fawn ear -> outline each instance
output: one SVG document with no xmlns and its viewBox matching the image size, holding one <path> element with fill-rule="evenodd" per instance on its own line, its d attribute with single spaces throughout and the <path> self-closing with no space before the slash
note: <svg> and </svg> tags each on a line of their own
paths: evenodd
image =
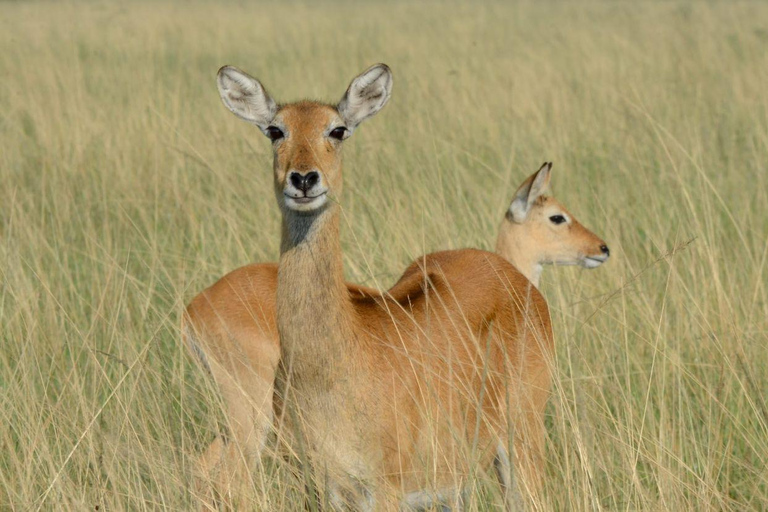
<svg viewBox="0 0 768 512">
<path fill-rule="evenodd" d="M 337 106 L 337 110 L 347 125 L 347 129 L 351 132 L 364 120 L 374 115 L 386 105 L 391 94 L 393 78 L 390 68 L 384 64 L 376 64 L 365 71 L 353 80 Z"/>
<path fill-rule="evenodd" d="M 525 180 L 518 189 L 509 207 L 509 212 L 514 222 L 520 223 L 524 222 L 531 207 L 537 198 L 541 196 L 548 188 L 551 175 L 552 162 L 545 162 L 540 169 Z"/>
<path fill-rule="evenodd" d="M 277 112 L 277 104 L 269 95 L 259 81 L 242 71 L 232 66 L 224 66 L 217 73 L 217 85 L 222 100 L 226 107 L 238 117 L 257 126 L 264 132 L 271 123 Z"/>
</svg>

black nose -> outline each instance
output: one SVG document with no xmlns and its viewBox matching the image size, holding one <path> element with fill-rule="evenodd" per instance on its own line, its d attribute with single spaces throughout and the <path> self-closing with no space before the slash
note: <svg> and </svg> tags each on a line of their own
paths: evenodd
<svg viewBox="0 0 768 512">
<path fill-rule="evenodd" d="M 607 256 L 611 255 L 610 254 L 610 251 L 607 245 L 604 244 L 600 246 L 600 248 L 601 252 Z"/>
<path fill-rule="evenodd" d="M 291 184 L 296 188 L 300 190 L 305 193 L 318 183 L 319 179 L 319 173 L 315 171 L 312 171 L 306 174 L 301 174 L 297 172 L 291 172 L 289 179 Z"/>
</svg>

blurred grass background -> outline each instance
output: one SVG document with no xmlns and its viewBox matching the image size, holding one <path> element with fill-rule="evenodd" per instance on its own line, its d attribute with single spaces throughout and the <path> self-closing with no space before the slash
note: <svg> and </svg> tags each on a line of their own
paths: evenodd
<svg viewBox="0 0 768 512">
<path fill-rule="evenodd" d="M 273 199 L 269 142 L 255 129 L 235 119 L 220 103 L 213 78 L 220 65 L 233 63 L 261 79 L 276 99 L 288 101 L 306 96 L 335 102 L 355 75 L 374 62 L 387 62 L 396 74 L 392 103 L 346 144 L 344 256 L 349 280 L 384 287 L 392 284 L 411 259 L 424 252 L 470 246 L 493 249 L 497 226 L 516 186 L 545 160 L 554 160 L 554 193 L 582 222 L 607 240 L 614 257 L 600 270 L 548 269 L 541 286 L 551 305 L 557 344 L 557 374 L 548 412 L 547 478 L 543 510 L 763 510 L 768 508 L 768 276 L 768 4 L 753 2 L 565 2 L 468 4 L 448 2 L 125 3 L 0 1 L 0 486 L 0 508 L 99 510 L 186 509 L 194 506 L 190 469 L 196 455 L 212 440 L 222 419 L 216 391 L 179 344 L 179 314 L 187 301 L 226 272 L 246 263 L 278 259 L 279 215 Z M 257 474 L 254 509 L 297 509 L 287 471 L 278 463 Z M 471 509 L 493 507 L 480 496 Z"/>
</svg>

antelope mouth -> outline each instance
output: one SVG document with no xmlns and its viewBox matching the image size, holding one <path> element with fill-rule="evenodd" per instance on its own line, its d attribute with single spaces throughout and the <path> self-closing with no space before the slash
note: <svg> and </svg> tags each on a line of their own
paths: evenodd
<svg viewBox="0 0 768 512">
<path fill-rule="evenodd" d="M 318 198 L 323 196 L 328 192 L 326 191 L 314 196 L 302 196 L 296 197 L 285 194 L 286 196 L 293 200 L 297 203 L 301 204 L 305 204 L 309 203 Z"/>
<path fill-rule="evenodd" d="M 285 202 L 286 206 L 291 209 L 301 211 L 305 211 L 315 209 L 325 204 L 327 197 L 327 190 L 313 196 L 303 195 L 305 196 L 294 196 L 284 192 Z"/>
<path fill-rule="evenodd" d="M 586 268 L 591 269 L 596 268 L 603 264 L 608 259 L 608 255 L 603 255 L 599 256 L 585 256 L 581 261 L 582 266 Z"/>
</svg>

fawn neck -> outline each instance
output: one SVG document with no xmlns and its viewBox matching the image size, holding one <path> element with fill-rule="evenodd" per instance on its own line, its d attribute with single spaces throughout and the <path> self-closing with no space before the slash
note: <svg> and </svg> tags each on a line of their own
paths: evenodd
<svg viewBox="0 0 768 512">
<path fill-rule="evenodd" d="M 532 249 L 533 245 L 527 236 L 523 233 L 518 231 L 523 231 L 523 226 L 514 223 L 505 218 L 500 225 L 495 252 L 511 263 L 538 289 L 542 269 L 542 265 L 539 261 L 538 256 Z"/>
</svg>

